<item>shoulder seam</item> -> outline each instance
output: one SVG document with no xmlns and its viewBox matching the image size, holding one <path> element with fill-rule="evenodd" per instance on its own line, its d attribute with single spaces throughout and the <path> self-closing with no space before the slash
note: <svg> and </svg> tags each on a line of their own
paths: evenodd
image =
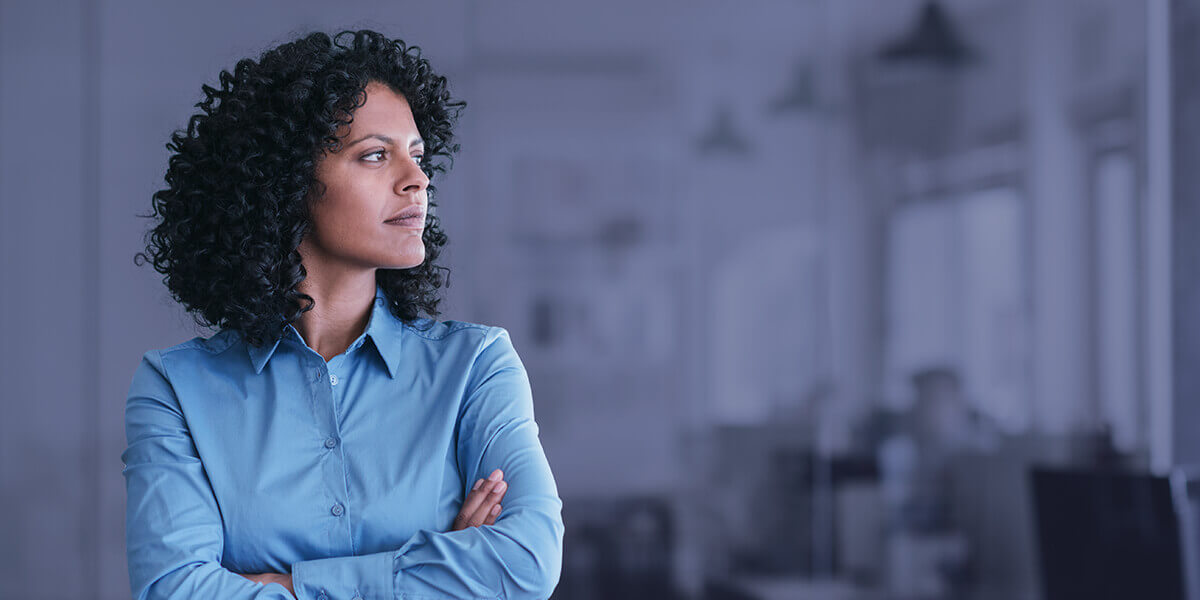
<svg viewBox="0 0 1200 600">
<path fill-rule="evenodd" d="M 224 352 L 234 345 L 233 341 L 225 340 L 221 340 L 223 347 L 217 348 L 212 348 L 207 342 L 211 340 L 219 334 L 215 334 L 206 339 L 193 338 L 167 348 L 159 349 L 160 357 L 177 351 L 189 349 L 199 349 L 213 355 L 219 354 Z"/>
<path fill-rule="evenodd" d="M 189 340 L 167 348 L 159 349 L 157 351 L 160 357 L 178 351 L 197 348 L 207 350 L 207 349 L 202 346 L 198 346 L 198 342 L 194 340 Z"/>
<path fill-rule="evenodd" d="M 459 321 L 456 321 L 454 325 L 448 326 L 447 331 L 441 335 L 436 337 L 427 334 L 426 332 L 416 328 L 407 323 L 404 324 L 404 327 L 418 336 L 433 341 L 438 341 L 443 339 L 455 332 L 467 329 L 478 329 L 487 332 L 491 327 L 486 325 Z"/>
</svg>

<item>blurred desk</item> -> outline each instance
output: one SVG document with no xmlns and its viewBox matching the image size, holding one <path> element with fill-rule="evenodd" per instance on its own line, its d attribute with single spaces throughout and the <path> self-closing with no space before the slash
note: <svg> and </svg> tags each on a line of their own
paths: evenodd
<svg viewBox="0 0 1200 600">
<path fill-rule="evenodd" d="M 849 582 L 837 580 L 819 580 L 797 577 L 745 576 L 722 581 L 715 587 L 721 591 L 714 595 L 721 597 L 763 600 L 882 600 L 885 596 L 879 591 L 862 587 Z"/>
</svg>

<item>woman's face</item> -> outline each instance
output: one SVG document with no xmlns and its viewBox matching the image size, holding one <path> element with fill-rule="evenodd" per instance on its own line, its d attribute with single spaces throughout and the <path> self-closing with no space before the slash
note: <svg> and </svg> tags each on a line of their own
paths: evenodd
<svg viewBox="0 0 1200 600">
<path fill-rule="evenodd" d="M 301 243 L 300 250 L 306 269 L 373 270 L 379 268 L 411 268 L 421 264 L 426 256 L 422 236 L 426 218 L 428 178 L 419 166 L 424 146 L 407 100 L 383 84 L 372 82 L 365 87 L 366 101 L 354 112 L 352 124 L 337 131 L 343 138 L 339 152 L 324 154 L 316 166 L 316 178 L 325 185 L 325 195 L 315 198 L 311 206 L 312 227 Z M 412 218 L 389 222 L 394 216 L 410 212 L 416 214 Z"/>
</svg>

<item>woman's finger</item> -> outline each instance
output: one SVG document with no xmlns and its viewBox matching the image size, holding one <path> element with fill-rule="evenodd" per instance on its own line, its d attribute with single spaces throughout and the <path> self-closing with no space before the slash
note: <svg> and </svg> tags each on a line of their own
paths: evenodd
<svg viewBox="0 0 1200 600">
<path fill-rule="evenodd" d="M 502 512 L 502 508 L 500 504 L 496 504 L 490 512 L 484 524 L 487 525 L 494 525 L 497 517 Z"/>
<path fill-rule="evenodd" d="M 478 501 L 469 507 L 464 506 L 461 516 L 462 521 L 466 527 L 480 526 L 484 523 L 493 506 L 498 503 L 507 487 L 507 482 L 499 481 L 490 486 L 484 485 L 479 490 L 479 497 L 474 500 Z M 497 489 L 500 493 L 492 493 Z"/>
<path fill-rule="evenodd" d="M 496 469 L 489 475 L 487 479 L 477 481 L 469 493 L 462 506 L 460 511 L 468 516 L 474 514 L 478 509 L 487 499 L 487 495 L 498 482 L 503 480 L 503 473 L 500 469 Z"/>
<path fill-rule="evenodd" d="M 479 525 L 483 524 L 492 513 L 493 509 L 497 506 L 507 490 L 507 482 L 501 481 L 495 484 L 490 490 L 484 503 L 480 505 L 470 518 L 470 522 Z"/>
<path fill-rule="evenodd" d="M 482 480 L 477 483 L 478 487 L 468 493 L 468 495 L 453 523 L 452 530 L 458 530 L 478 525 L 479 524 L 473 521 L 473 517 L 485 504 L 488 494 L 495 482 L 487 480 Z"/>
<path fill-rule="evenodd" d="M 492 489 L 502 482 L 502 472 L 498 468 L 486 480 L 478 480 L 468 494 L 453 524 L 453 531 L 482 524 L 483 520 L 477 520 L 473 517 L 482 511 L 485 515 L 496 500 L 491 493 Z"/>
</svg>

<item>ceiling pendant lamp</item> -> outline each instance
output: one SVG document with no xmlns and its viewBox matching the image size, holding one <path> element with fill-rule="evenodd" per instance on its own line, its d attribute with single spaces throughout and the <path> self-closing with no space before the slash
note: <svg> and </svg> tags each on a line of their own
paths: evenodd
<svg viewBox="0 0 1200 600">
<path fill-rule="evenodd" d="M 882 60 L 895 63 L 931 63 L 944 66 L 955 66 L 975 61 L 977 54 L 975 50 L 962 41 L 948 15 L 939 2 L 935 0 L 929 0 L 925 4 L 913 26 L 904 36 L 888 44 L 878 53 Z"/>
</svg>

